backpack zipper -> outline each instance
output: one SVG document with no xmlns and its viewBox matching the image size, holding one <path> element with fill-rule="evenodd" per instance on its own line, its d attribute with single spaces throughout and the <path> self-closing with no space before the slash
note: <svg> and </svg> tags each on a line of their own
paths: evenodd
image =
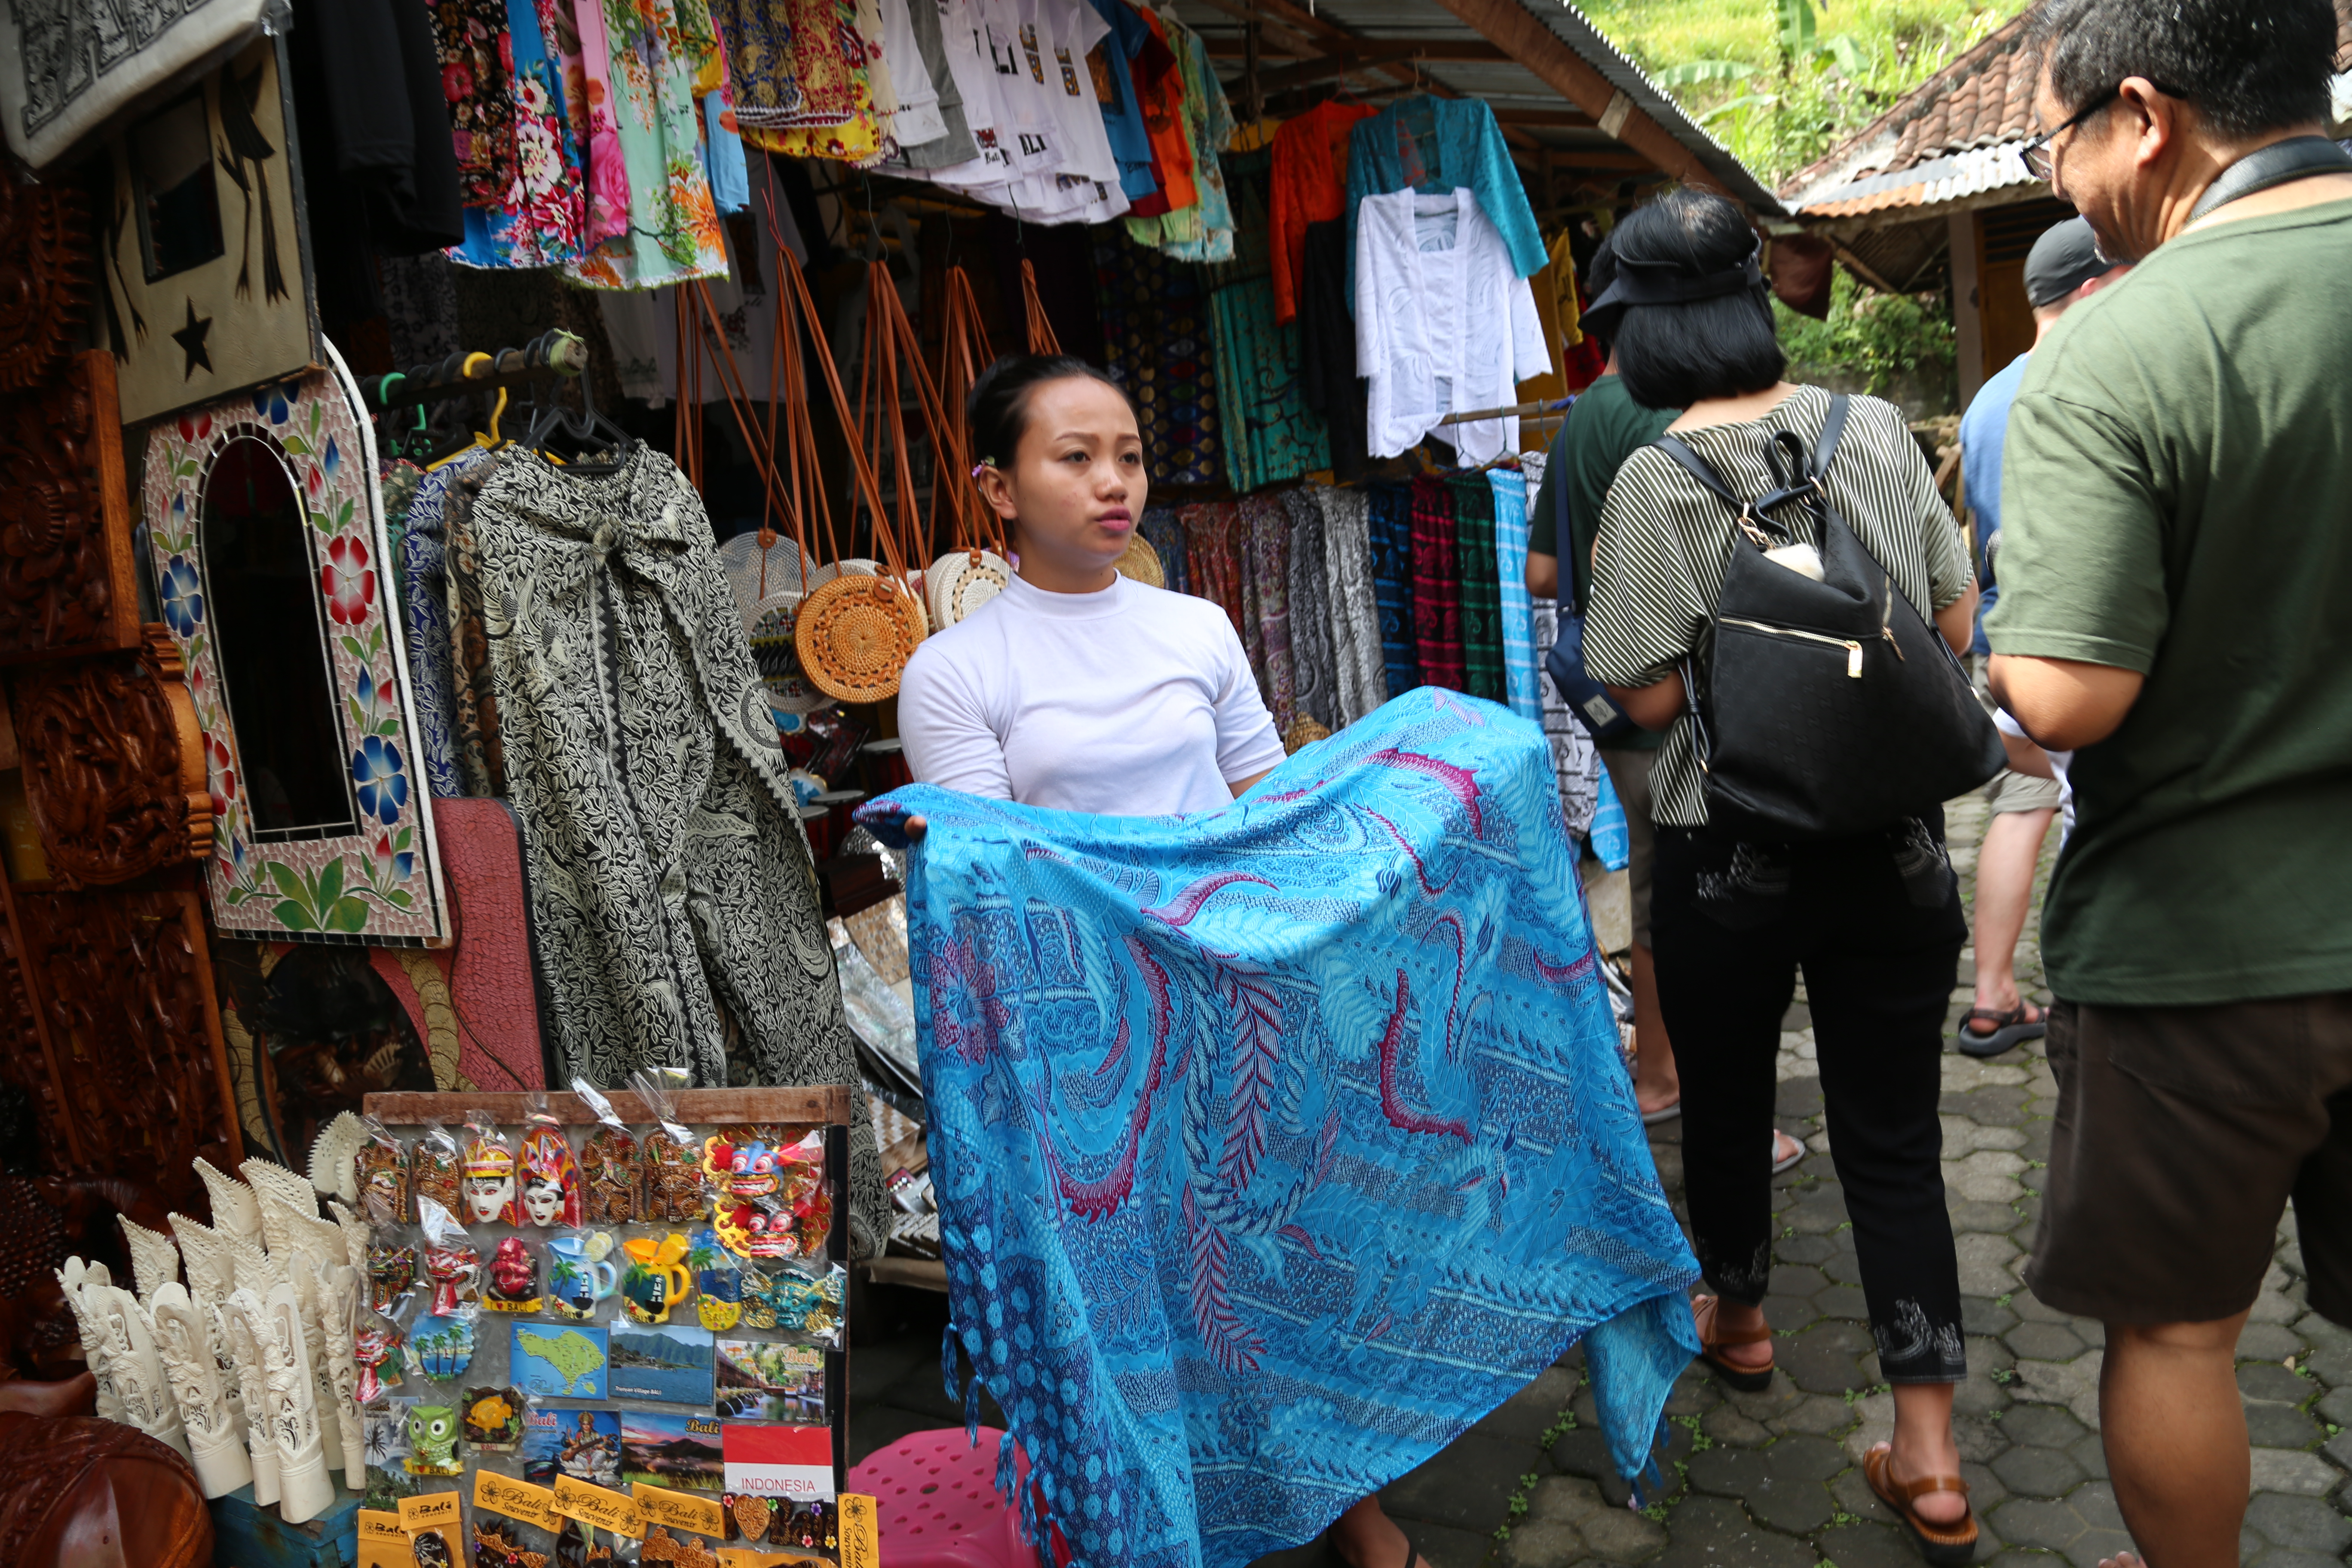
<svg viewBox="0 0 2352 1568">
<path fill-rule="evenodd" d="M 1725 624 L 1787 637 L 1800 638 L 1845 649 L 1847 653 L 1847 676 L 1853 679 L 1860 679 L 1862 674 L 1863 645 L 1857 640 L 1833 637 L 1822 634 L 1773 626 L 1743 618 L 1724 616 L 1719 619 Z"/>
<path fill-rule="evenodd" d="M 1886 595 L 1884 605 L 1880 636 L 1895 652 L 1898 659 L 1907 663 L 1907 656 L 1904 655 L 1899 644 L 1891 629 L 1891 612 L 1894 594 L 1890 573 L 1885 581 Z"/>
</svg>

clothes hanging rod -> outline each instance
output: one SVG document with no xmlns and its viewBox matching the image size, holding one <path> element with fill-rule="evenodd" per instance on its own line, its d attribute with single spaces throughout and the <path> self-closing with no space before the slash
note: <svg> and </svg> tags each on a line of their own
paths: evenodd
<svg viewBox="0 0 2352 1568">
<path fill-rule="evenodd" d="M 1507 406 L 1469 411 L 1450 415 L 1436 422 L 1441 426 L 1505 417 L 1528 416 L 1557 412 L 1568 406 L 1568 398 L 1553 402 L 1538 400 Z"/>
<path fill-rule="evenodd" d="M 588 350 L 583 339 L 561 329 L 541 335 L 520 349 L 502 349 L 498 353 L 459 352 L 436 363 L 359 380 L 363 398 L 377 410 L 414 406 L 479 392 L 584 374 L 588 365 Z"/>
</svg>

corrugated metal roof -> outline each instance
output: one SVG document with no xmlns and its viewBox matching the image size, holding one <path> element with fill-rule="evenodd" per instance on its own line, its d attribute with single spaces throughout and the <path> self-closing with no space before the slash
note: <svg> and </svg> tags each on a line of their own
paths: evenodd
<svg viewBox="0 0 2352 1568">
<path fill-rule="evenodd" d="M 1906 169 L 1871 176 L 1809 195 L 1797 210 L 1808 217 L 1847 217 L 1898 207 L 1927 207 L 2012 186 L 2037 183 L 2025 167 L 2018 140 L 1937 159 Z"/>
<path fill-rule="evenodd" d="M 1574 6 L 1560 0 L 1514 0 L 1678 142 L 1729 192 L 1764 216 L 1785 215 L 1780 199 L 1719 142 L 1691 121 L 1668 95 Z M 1478 39 L 1480 34 L 1433 0 L 1311 0 L 1312 14 L 1365 39 Z M 1430 61 L 1419 64 L 1422 76 L 1464 96 L 1480 99 L 1498 108 L 1575 108 L 1530 69 L 1512 61 Z M 1240 18 L 1197 0 L 1178 0 L 1175 12 L 1185 24 L 1212 40 L 1232 40 L 1244 31 Z M 1591 129 L 1527 127 L 1528 133 L 1542 144 L 1560 151 L 1623 151 L 1621 144 Z M 1241 62 L 1226 57 L 1215 63 L 1229 87 L 1240 77 Z M 1270 15 L 1269 24 L 1288 26 Z"/>
</svg>

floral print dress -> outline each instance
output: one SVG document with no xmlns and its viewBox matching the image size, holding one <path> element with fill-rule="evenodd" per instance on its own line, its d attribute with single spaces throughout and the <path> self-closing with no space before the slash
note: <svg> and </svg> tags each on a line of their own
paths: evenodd
<svg viewBox="0 0 2352 1568">
<path fill-rule="evenodd" d="M 562 57 L 558 12 L 569 12 L 561 0 L 507 0 L 512 177 L 501 200 L 467 208 L 467 242 L 451 252 L 453 259 L 477 267 L 531 268 L 564 265 L 578 259 L 586 247 L 585 178 L 558 67 Z M 577 30 L 572 32 L 572 64 L 577 65 Z"/>
<path fill-rule="evenodd" d="M 646 289 L 727 274 L 723 230 L 698 150 L 695 82 L 719 47 L 707 0 L 602 0 L 601 10 L 615 132 L 627 176 L 629 221 L 626 231 L 605 240 L 568 269 L 575 280 L 595 289 Z M 583 49 L 588 48 L 587 28 L 582 28 Z M 581 0 L 583 10 L 598 0 Z"/>
</svg>

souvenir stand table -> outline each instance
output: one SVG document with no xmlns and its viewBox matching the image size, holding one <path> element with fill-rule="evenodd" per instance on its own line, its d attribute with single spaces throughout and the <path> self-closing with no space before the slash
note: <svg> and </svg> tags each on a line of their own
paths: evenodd
<svg viewBox="0 0 2352 1568">
<path fill-rule="evenodd" d="M 360 1564 L 437 1561 L 429 1532 L 442 1531 L 451 1563 L 522 1568 L 635 1563 L 725 1566 L 858 1559 L 861 1542 L 843 1540 L 840 1500 L 846 1470 L 845 1297 L 848 1091 L 826 1087 L 678 1090 L 669 1113 L 693 1140 L 682 1147 L 638 1093 L 611 1091 L 608 1121 L 578 1093 L 379 1093 L 366 1097 L 365 1111 L 406 1149 L 404 1170 L 361 1151 L 357 1183 L 369 1220 L 368 1325 L 359 1359 L 383 1393 L 365 1401 L 369 1511 L 362 1513 Z M 850 1535 L 870 1530 L 870 1510 L 853 1508 Z M 464 1235 L 442 1227 L 446 1209 Z"/>
</svg>

